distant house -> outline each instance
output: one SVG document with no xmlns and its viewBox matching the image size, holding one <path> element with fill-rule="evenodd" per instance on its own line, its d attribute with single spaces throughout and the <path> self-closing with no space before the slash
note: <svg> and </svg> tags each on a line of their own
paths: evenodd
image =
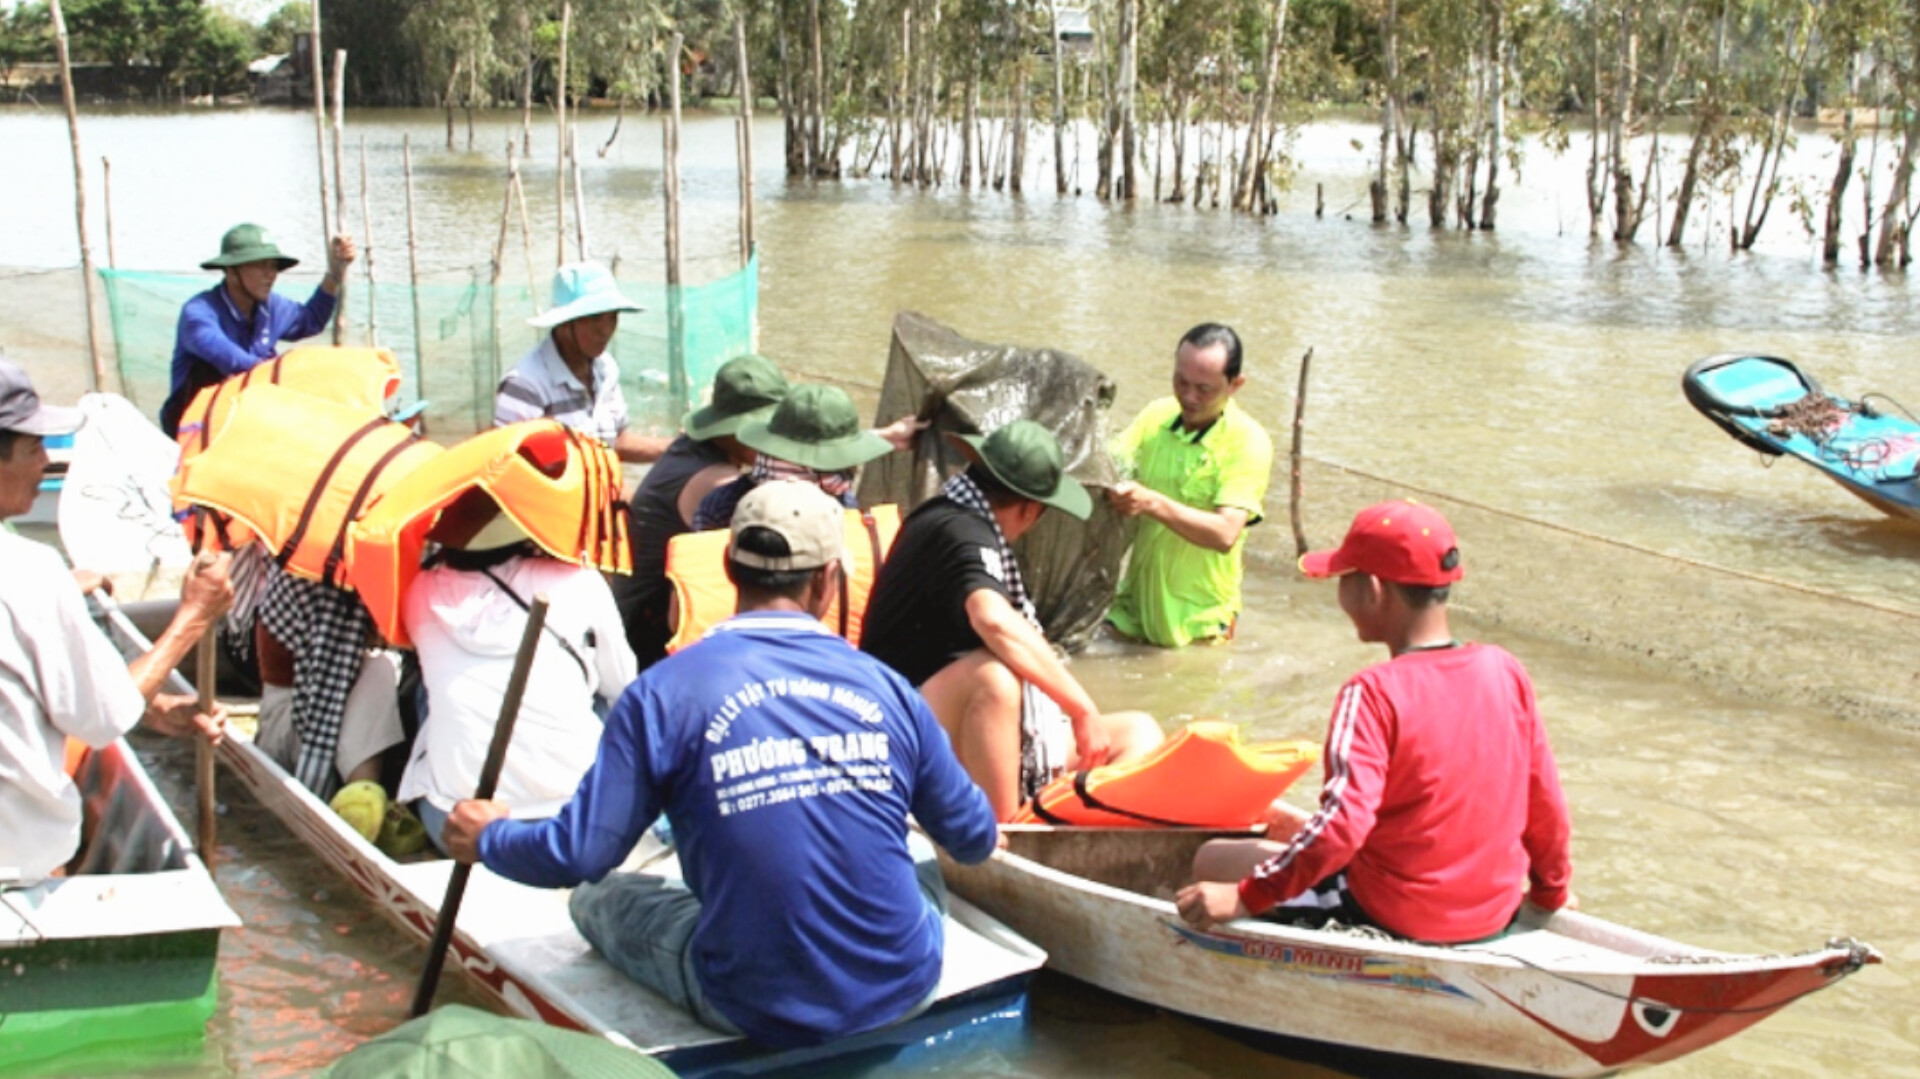
<svg viewBox="0 0 1920 1079">
<path fill-rule="evenodd" d="M 248 64 L 248 77 L 254 99 L 262 103 L 296 103 L 300 100 L 297 95 L 299 86 L 295 64 L 291 54 L 273 54 L 256 59 Z"/>
</svg>

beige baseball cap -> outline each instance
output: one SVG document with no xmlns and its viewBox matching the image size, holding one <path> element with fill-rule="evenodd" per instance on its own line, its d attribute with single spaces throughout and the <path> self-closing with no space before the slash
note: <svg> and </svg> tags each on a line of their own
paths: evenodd
<svg viewBox="0 0 1920 1079">
<path fill-rule="evenodd" d="M 788 480 L 764 482 L 744 497 L 735 509 L 730 532 L 736 543 L 730 543 L 728 557 L 744 566 L 773 571 L 814 570 L 836 561 L 845 562 L 843 507 L 813 483 Z M 785 538 L 790 554 L 781 557 L 763 555 L 737 548 L 737 540 L 744 529 L 757 527 L 770 530 Z"/>
</svg>

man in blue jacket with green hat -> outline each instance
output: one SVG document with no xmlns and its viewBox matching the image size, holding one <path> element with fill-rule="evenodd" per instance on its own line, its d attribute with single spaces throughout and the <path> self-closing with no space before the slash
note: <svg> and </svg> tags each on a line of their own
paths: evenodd
<svg viewBox="0 0 1920 1079">
<path fill-rule="evenodd" d="M 617 363 L 609 351 L 622 312 L 639 312 L 643 308 L 623 295 L 610 269 L 594 261 L 561 265 L 555 272 L 550 309 L 527 320 L 531 326 L 551 331 L 503 377 L 497 389 L 494 417 L 495 426 L 547 417 L 604 442 L 626 463 L 650 463 L 661 457 L 670 439 L 644 435 L 631 429 Z"/>
<path fill-rule="evenodd" d="M 321 332 L 333 315 L 341 281 L 357 254 L 352 237 L 338 234 L 331 239 L 327 273 L 305 304 L 272 291 L 279 274 L 299 263 L 280 251 L 266 228 L 245 222 L 226 231 L 219 255 L 200 264 L 203 269 L 222 271 L 221 283 L 187 301 L 180 314 L 171 366 L 170 392 L 160 414 L 160 427 L 171 437 L 176 436 L 180 416 L 199 390 L 245 371 L 274 356 L 281 340 L 299 340 Z"/>
</svg>

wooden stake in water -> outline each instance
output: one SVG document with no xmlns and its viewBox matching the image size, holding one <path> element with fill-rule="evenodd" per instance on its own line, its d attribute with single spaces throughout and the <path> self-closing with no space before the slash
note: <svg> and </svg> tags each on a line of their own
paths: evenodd
<svg viewBox="0 0 1920 1079">
<path fill-rule="evenodd" d="M 360 196 L 361 230 L 363 244 L 360 256 L 363 262 L 368 299 L 367 344 L 378 348 L 377 311 L 374 276 L 374 263 L 375 247 L 370 218 L 368 187 L 368 172 L 366 135 L 360 136 Z"/>
<path fill-rule="evenodd" d="M 574 203 L 577 258 L 583 261 L 588 258 L 588 248 L 580 161 L 578 153 L 578 130 L 577 123 L 568 129 L 568 144 L 567 155 L 571 165 Z"/>
<path fill-rule="evenodd" d="M 342 169 L 343 147 L 344 77 L 347 54 L 342 48 L 334 51 L 332 74 L 333 110 L 332 120 L 334 211 L 333 220 L 337 228 L 343 233 L 347 230 L 346 199 Z M 345 329 L 349 322 L 347 311 L 348 283 L 344 272 L 337 284 L 336 307 L 332 341 L 336 346 L 344 343 Z M 327 251 L 330 258 L 331 240 L 329 236 Z"/>
<path fill-rule="evenodd" d="M 403 134 L 403 162 L 410 276 L 410 292 L 413 320 L 415 394 L 418 400 L 425 400 L 423 356 L 423 337 L 420 300 L 420 286 L 410 147 L 410 136 Z"/>
<path fill-rule="evenodd" d="M 677 31 L 671 38 L 668 67 L 669 111 L 663 122 L 664 154 L 665 233 L 669 350 L 669 382 L 675 415 L 683 415 L 688 408 L 690 397 L 684 347 L 684 320 L 681 291 L 679 136 L 681 113 L 680 60 L 683 44 L 683 36 Z"/>
<path fill-rule="evenodd" d="M 105 215 L 105 225 L 110 269 L 117 269 L 117 262 L 111 193 L 111 170 L 110 159 L 103 155 L 102 159 L 103 173 L 103 207 Z"/>
<path fill-rule="evenodd" d="M 1294 417 L 1290 458 L 1291 475 L 1290 486 L 1290 511 L 1292 528 L 1296 545 L 1296 557 L 1303 555 L 1309 550 L 1302 523 L 1302 449 L 1304 426 L 1303 422 L 1311 360 L 1314 350 L 1310 347 L 1301 359 Z"/>
<path fill-rule="evenodd" d="M 517 164 L 509 163 L 514 196 L 518 209 L 523 235 L 523 255 L 525 260 L 528 292 L 536 314 L 542 313 L 544 309 L 541 299 L 540 284 L 535 271 L 529 212 L 522 179 Z"/>
<path fill-rule="evenodd" d="M 216 773 L 213 746 L 202 733 L 194 735 L 197 808 L 197 843 L 201 859 L 209 870 L 213 867 L 217 837 Z M 197 652 L 196 682 L 199 712 L 210 715 L 215 707 L 218 619 L 207 629 L 199 641 Z"/>
<path fill-rule="evenodd" d="M 528 618 L 502 702 L 500 712 L 474 797 L 479 800 L 490 800 L 495 792 L 548 609 L 548 597 L 537 593 L 529 607 Z M 453 867 L 411 1010 L 412 1017 L 422 1016 L 430 1009 L 473 866 L 462 862 Z"/>
<path fill-rule="evenodd" d="M 85 191 L 82 153 L 66 26 L 59 1 L 51 0 L 49 10 L 55 34 L 56 50 L 60 67 L 63 99 L 69 128 L 74 173 L 76 220 L 82 267 L 89 349 L 92 365 L 91 389 L 98 391 L 106 388 L 107 375 L 103 355 L 98 338 L 96 302 L 93 283 L 95 272 L 88 234 L 85 206 Z"/>
<path fill-rule="evenodd" d="M 740 105 L 738 145 L 740 178 L 740 257 L 743 268 L 751 260 L 754 244 L 753 193 L 753 137 L 752 133 L 754 94 L 750 75 L 744 15 L 736 12 L 735 29 Z"/>
<path fill-rule="evenodd" d="M 322 251 L 327 251 L 331 241 L 332 229 L 330 214 L 331 206 L 328 177 L 327 127 L 324 72 L 321 56 L 321 0 L 310 0 L 311 16 L 308 60 L 313 82 L 317 159 L 320 195 L 320 217 L 322 228 Z"/>
<path fill-rule="evenodd" d="M 572 5 L 571 0 L 563 0 L 560 38 L 558 47 L 556 113 L 558 142 L 557 149 L 556 202 L 557 224 L 556 244 L 557 264 L 565 263 L 566 219 L 566 163 L 568 148 L 566 107 L 567 99 L 568 58 Z"/>
</svg>

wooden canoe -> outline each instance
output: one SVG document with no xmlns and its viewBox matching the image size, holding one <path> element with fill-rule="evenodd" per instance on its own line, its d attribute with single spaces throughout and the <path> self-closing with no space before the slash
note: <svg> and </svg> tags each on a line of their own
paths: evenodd
<svg viewBox="0 0 1920 1079">
<path fill-rule="evenodd" d="M 1221 833 L 1194 830 L 1060 829 L 1039 825 L 1007 827 L 1008 847 L 978 867 L 945 863 L 948 886 L 1048 951 L 1052 968 L 1118 994 L 1217 1024 L 1248 1041 L 1308 1041 L 1515 1073 L 1570 1077 L 1598 1076 L 1679 1057 L 1724 1039 L 1881 957 L 1865 944 L 1840 939 L 1794 955 L 1736 955 L 1696 948 L 1574 912 L 1557 912 L 1490 943 L 1452 947 L 1427 946 L 1356 932 L 1302 930 L 1250 918 L 1200 932 L 1183 923 L 1171 901 L 1200 843 Z M 1400 1073 L 1422 1074 L 1416 1061 Z"/>
<path fill-rule="evenodd" d="M 463 972 L 478 990 L 509 1012 L 565 1028 L 597 1033 L 661 1060 L 683 1077 L 714 1073 L 748 1076 L 856 1054 L 937 1061 L 1024 1031 L 1027 987 L 1046 954 L 966 901 L 955 896 L 945 927 L 946 961 L 934 1005 L 913 1020 L 818 1048 L 772 1053 L 757 1049 L 740 1037 L 719 1034 L 610 966 L 580 937 L 567 910 L 568 892 L 524 886 L 475 867 L 448 953 L 448 966 Z M 220 747 L 219 762 L 321 859 L 344 877 L 394 924 L 423 943 L 430 939 L 453 863 L 447 859 L 398 863 L 369 843 L 239 731 Z M 627 864 L 646 872 L 677 876 L 678 862 L 666 850 L 643 846 Z M 111 620 L 116 636 L 135 645 L 144 641 L 135 625 L 116 609 Z"/>
<path fill-rule="evenodd" d="M 0 1075 L 61 1075 L 197 1053 L 217 1000 L 217 956 L 221 931 L 240 926 L 182 828 L 125 741 L 86 753 L 74 775 L 86 802 L 87 834 L 76 873 L 25 887 L 0 885 Z"/>
</svg>

